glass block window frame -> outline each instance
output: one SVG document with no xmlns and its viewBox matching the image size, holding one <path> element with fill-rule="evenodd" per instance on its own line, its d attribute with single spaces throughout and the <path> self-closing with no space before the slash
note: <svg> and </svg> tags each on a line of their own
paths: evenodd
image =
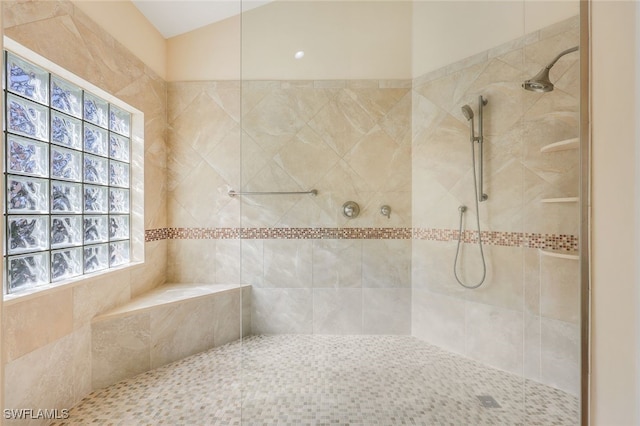
<svg viewBox="0 0 640 426">
<path fill-rule="evenodd" d="M 56 284 L 130 263 L 132 258 L 131 179 L 132 114 L 121 107 L 105 100 L 99 95 L 9 51 L 4 51 L 3 93 L 5 102 L 4 151 L 5 204 L 4 209 L 5 242 L 4 247 L 5 293 L 9 294 Z"/>
</svg>

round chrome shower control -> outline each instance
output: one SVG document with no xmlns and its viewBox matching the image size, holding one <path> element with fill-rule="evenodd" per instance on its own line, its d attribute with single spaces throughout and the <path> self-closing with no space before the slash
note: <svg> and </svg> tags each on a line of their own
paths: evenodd
<svg viewBox="0 0 640 426">
<path fill-rule="evenodd" d="M 344 203 L 342 207 L 343 211 L 343 215 L 351 219 L 355 218 L 359 215 L 360 209 L 359 205 L 356 202 L 352 201 L 348 201 Z"/>
</svg>

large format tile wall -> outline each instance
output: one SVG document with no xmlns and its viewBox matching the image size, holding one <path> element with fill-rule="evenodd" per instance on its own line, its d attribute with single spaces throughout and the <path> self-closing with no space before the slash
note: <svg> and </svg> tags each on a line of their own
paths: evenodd
<svg viewBox="0 0 640 426">
<path fill-rule="evenodd" d="M 540 147 L 578 136 L 579 76 L 578 53 L 566 55 L 552 68 L 551 78 L 556 84 L 555 91 L 544 94 L 523 91 L 520 83 L 534 75 L 561 51 L 578 44 L 578 18 L 560 23 L 413 80 L 413 225 L 416 236 L 413 242 L 412 277 L 412 334 L 428 341 L 483 362 L 554 386 L 577 395 L 579 390 L 579 276 L 577 260 L 545 256 L 537 246 L 576 254 L 579 219 L 578 203 L 543 203 L 542 199 L 578 196 L 579 158 L 578 149 L 541 153 Z M 489 199 L 480 205 L 480 217 L 487 268 L 487 280 L 477 290 L 464 290 L 454 279 L 453 266 L 456 249 L 456 232 L 441 233 L 440 238 L 421 238 L 442 229 L 458 230 L 460 204 L 468 207 L 464 222 L 465 230 L 475 238 L 476 212 L 474 201 L 469 124 L 460 111 L 466 103 L 474 109 L 477 123 L 479 94 L 488 99 L 484 112 L 485 158 L 484 183 Z M 459 262 L 460 275 L 467 284 L 478 284 L 482 274 L 478 244 L 463 245 Z"/>
<path fill-rule="evenodd" d="M 169 216 L 170 230 L 168 280 L 176 282 L 240 282 L 252 285 L 252 329 L 253 333 L 410 334 L 411 324 L 411 239 L 411 96 L 410 81 L 303 81 L 193 82 L 169 83 Z M 318 195 L 228 196 L 229 191 L 318 191 Z M 342 215 L 342 204 L 352 199 L 361 206 L 360 216 L 351 220 Z M 380 214 L 380 206 L 387 204 L 393 209 L 389 218 Z"/>
<path fill-rule="evenodd" d="M 13 300 L 4 304 L 3 339 L 2 348 L 5 365 L 5 408 L 69 408 L 91 391 L 91 317 L 125 303 L 135 296 L 164 283 L 167 245 L 165 240 L 145 242 L 145 264 L 85 280 L 77 285 Z M 167 227 L 166 206 L 166 83 L 72 4 L 65 1 L 2 1 L 3 34 L 145 113 L 144 141 L 145 185 L 144 197 L 145 209 L 144 229 L 158 229 Z"/>
</svg>

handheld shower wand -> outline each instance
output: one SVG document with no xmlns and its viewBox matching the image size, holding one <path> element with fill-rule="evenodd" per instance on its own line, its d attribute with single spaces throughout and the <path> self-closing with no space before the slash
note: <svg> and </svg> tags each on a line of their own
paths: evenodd
<svg viewBox="0 0 640 426">
<path fill-rule="evenodd" d="M 478 112 L 479 118 L 478 131 L 479 135 L 475 136 L 474 114 L 473 111 L 469 105 L 462 106 L 462 112 L 465 117 L 470 123 L 470 138 L 471 142 L 478 142 L 479 148 L 479 170 L 480 170 L 478 178 L 479 182 L 478 195 L 478 201 L 482 202 L 488 200 L 488 195 L 483 190 L 483 144 L 484 140 L 483 133 L 483 107 L 487 105 L 488 101 L 483 96 L 479 96 L 478 101 Z M 475 157 L 474 159 L 474 180 L 475 178 Z M 475 154 L 475 147 L 474 152 Z"/>
<path fill-rule="evenodd" d="M 476 220 L 478 236 L 478 242 L 483 268 L 482 276 L 478 283 L 472 285 L 468 285 L 463 282 L 458 275 L 457 266 L 463 231 L 463 217 L 468 208 L 464 205 L 459 207 L 459 228 L 455 259 L 454 260 L 454 275 L 458 283 L 462 286 L 468 289 L 475 289 L 481 286 L 485 281 L 487 270 L 486 263 L 483 250 L 479 214 L 479 203 L 488 200 L 488 195 L 483 192 L 483 108 L 488 102 L 483 96 L 479 96 L 478 101 L 479 129 L 479 136 L 475 136 L 474 115 L 473 111 L 469 105 L 462 106 L 462 112 L 465 117 L 470 123 L 470 137 L 472 152 L 472 161 L 474 185 L 476 213 Z M 476 171 L 475 148 L 475 142 L 478 142 L 479 150 L 479 166 L 480 170 L 479 177 Z"/>
</svg>

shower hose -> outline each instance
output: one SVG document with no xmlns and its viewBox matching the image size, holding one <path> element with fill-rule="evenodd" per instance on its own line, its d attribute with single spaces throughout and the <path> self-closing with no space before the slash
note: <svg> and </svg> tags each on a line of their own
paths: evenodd
<svg viewBox="0 0 640 426">
<path fill-rule="evenodd" d="M 467 209 L 466 206 L 460 206 L 458 210 L 460 211 L 459 220 L 459 228 L 458 239 L 454 263 L 454 275 L 458 283 L 463 287 L 469 289 L 475 289 L 481 286 L 485 281 L 487 269 L 483 249 L 481 234 L 479 214 L 479 196 L 478 192 L 474 142 L 473 139 L 471 144 L 472 152 L 473 174 L 475 198 L 476 217 L 478 236 L 478 243 L 482 261 L 483 271 L 480 281 L 476 284 L 472 285 L 465 284 L 459 277 L 457 271 L 457 264 L 459 256 L 461 241 L 462 237 L 463 219 L 464 214 Z"/>
</svg>

